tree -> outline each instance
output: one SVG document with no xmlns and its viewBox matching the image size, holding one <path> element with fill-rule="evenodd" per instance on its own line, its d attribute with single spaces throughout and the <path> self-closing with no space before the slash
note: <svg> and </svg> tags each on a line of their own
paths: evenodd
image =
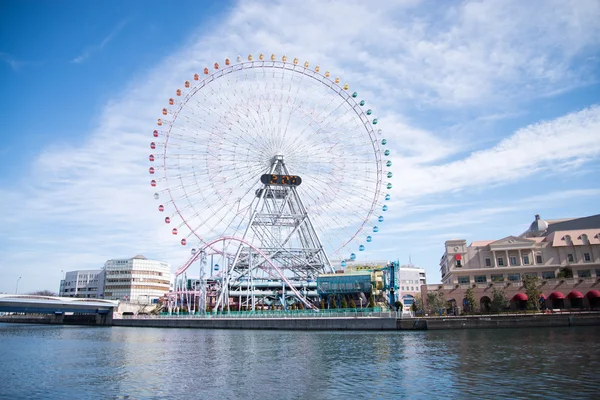
<svg viewBox="0 0 600 400">
<path fill-rule="evenodd" d="M 344 309 L 348 308 L 348 304 L 346 299 L 345 296 L 342 299 L 341 304 L 341 308 Z"/>
<path fill-rule="evenodd" d="M 415 296 L 411 308 L 412 311 L 416 312 L 423 309 L 422 305 L 422 300 L 420 295 L 416 295 L 418 296 Z"/>
<path fill-rule="evenodd" d="M 335 309 L 337 308 L 336 297 L 332 295 L 329 299 L 329 308 L 331 309 Z"/>
<path fill-rule="evenodd" d="M 503 310 L 507 307 L 508 303 L 505 293 L 503 289 L 495 288 L 494 287 L 493 292 L 491 306 L 491 310 L 495 312 L 499 312 Z"/>
<path fill-rule="evenodd" d="M 524 275 L 522 279 L 523 285 L 528 298 L 527 303 L 527 307 L 534 310 L 539 311 L 540 309 L 540 300 L 542 293 L 538 288 L 539 280 L 538 276 Z"/>
<path fill-rule="evenodd" d="M 403 305 L 401 301 L 397 301 L 394 303 L 396 310 L 396 311 L 401 312 L 403 309 Z"/>
<path fill-rule="evenodd" d="M 356 304 L 354 299 L 352 297 L 349 302 L 349 308 L 354 309 L 356 308 Z"/>
<path fill-rule="evenodd" d="M 321 310 L 325 309 L 325 300 L 322 298 L 321 297 L 320 304 L 320 308 Z"/>
<path fill-rule="evenodd" d="M 428 311 L 432 314 L 438 313 L 441 310 L 443 310 L 445 304 L 444 293 L 441 291 L 433 291 L 427 293 L 427 303 Z"/>
<path fill-rule="evenodd" d="M 468 309 L 469 307 L 468 312 L 473 313 L 474 313 L 477 308 L 476 300 L 473 291 L 470 287 L 466 290 L 465 297 L 467 301 Z"/>
<path fill-rule="evenodd" d="M 571 268 L 569 267 L 564 267 L 560 268 L 558 273 L 557 276 L 558 279 L 568 279 L 573 278 L 573 272 Z"/>
<path fill-rule="evenodd" d="M 57 296 L 57 294 L 56 293 L 49 290 L 39 290 L 27 294 L 29 294 L 29 295 L 48 296 Z"/>
<path fill-rule="evenodd" d="M 374 299 L 372 293 L 369 298 L 368 307 L 371 308 L 375 308 L 375 304 Z"/>
</svg>

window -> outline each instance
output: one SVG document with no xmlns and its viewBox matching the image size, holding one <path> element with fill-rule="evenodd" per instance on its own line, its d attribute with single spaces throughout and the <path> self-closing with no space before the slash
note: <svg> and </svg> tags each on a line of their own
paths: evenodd
<svg viewBox="0 0 600 400">
<path fill-rule="evenodd" d="M 498 260 L 498 266 L 504 266 L 504 262 L 503 257 L 498 257 L 497 262 Z"/>
<path fill-rule="evenodd" d="M 569 263 L 573 263 L 574 261 L 574 259 L 573 254 L 567 254 L 567 259 Z"/>
<path fill-rule="evenodd" d="M 487 267 L 491 267 L 491 260 L 490 258 L 486 258 L 485 261 L 485 266 Z"/>
<path fill-rule="evenodd" d="M 581 278 L 590 278 L 591 276 L 591 270 L 587 269 L 589 270 L 579 270 L 578 273 L 578 277 Z"/>
<path fill-rule="evenodd" d="M 517 257 L 515 256 L 510 256 L 510 265 L 514 266 L 517 265 Z"/>
<path fill-rule="evenodd" d="M 596 275 L 596 277 L 600 278 L 600 269 L 596 269 L 595 271 Z"/>
<path fill-rule="evenodd" d="M 537 274 L 537 272 L 530 272 L 528 273 L 524 273 L 523 276 L 535 277 L 539 276 Z"/>
<path fill-rule="evenodd" d="M 486 283 L 487 279 L 486 281 L 486 276 L 484 275 L 482 276 L 475 276 L 474 278 L 476 283 Z"/>
<path fill-rule="evenodd" d="M 470 280 L 468 276 L 459 276 L 458 279 L 458 283 L 461 284 L 469 284 L 470 282 Z"/>
<path fill-rule="evenodd" d="M 503 274 L 494 274 L 490 276 L 492 277 L 491 278 L 492 282 L 502 282 L 504 281 L 504 277 Z"/>
<path fill-rule="evenodd" d="M 521 281 L 520 274 L 516 273 L 518 274 L 508 274 L 507 279 L 508 277 L 508 281 Z"/>
<path fill-rule="evenodd" d="M 555 272 L 553 271 L 542 271 L 542 278 L 545 279 L 555 279 Z"/>
<path fill-rule="evenodd" d="M 586 262 L 590 262 L 591 260 L 590 253 L 584 253 L 584 261 Z"/>
<path fill-rule="evenodd" d="M 523 255 L 523 264 L 525 265 L 529 265 L 530 263 L 529 259 L 529 255 Z"/>
<path fill-rule="evenodd" d="M 543 263 L 542 255 L 541 254 L 537 254 L 536 257 L 536 263 L 541 264 Z"/>
</svg>

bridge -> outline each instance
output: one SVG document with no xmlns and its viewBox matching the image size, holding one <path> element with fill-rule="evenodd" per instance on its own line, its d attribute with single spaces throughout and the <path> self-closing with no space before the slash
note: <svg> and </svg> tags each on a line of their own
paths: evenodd
<svg viewBox="0 0 600 400">
<path fill-rule="evenodd" d="M 69 313 L 107 315 L 112 315 L 114 309 L 118 307 L 119 302 L 112 300 L 81 298 L 50 296 L 28 295 L 0 294 L 0 312 L 5 312 L 31 314 L 52 314 L 59 315 Z"/>
</svg>

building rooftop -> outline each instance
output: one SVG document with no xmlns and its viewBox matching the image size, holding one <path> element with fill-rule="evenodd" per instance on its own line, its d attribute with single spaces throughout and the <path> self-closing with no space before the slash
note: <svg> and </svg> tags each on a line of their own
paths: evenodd
<svg viewBox="0 0 600 400">
<path fill-rule="evenodd" d="M 600 229 L 600 214 L 585 217 L 563 220 L 557 220 L 558 222 L 550 223 L 547 232 L 547 234 L 558 231 L 580 230 L 591 229 Z"/>
<path fill-rule="evenodd" d="M 520 235 L 522 237 L 526 237 L 530 239 L 535 239 L 539 237 L 545 237 L 557 231 L 577 230 L 586 229 L 593 229 L 600 228 L 600 214 L 578 218 L 568 218 L 545 220 L 541 218 L 539 214 L 535 214 L 535 219 L 531 224 L 528 230 Z"/>
<path fill-rule="evenodd" d="M 488 245 L 491 243 L 495 242 L 497 240 L 481 240 L 479 241 L 474 241 L 468 246 L 471 247 L 483 247 Z"/>
<path fill-rule="evenodd" d="M 571 230 L 560 231 L 556 231 L 548 236 L 548 241 L 552 241 L 552 245 L 555 247 L 560 247 L 578 245 L 583 245 L 600 244 L 600 228 L 595 229 Z"/>
</svg>

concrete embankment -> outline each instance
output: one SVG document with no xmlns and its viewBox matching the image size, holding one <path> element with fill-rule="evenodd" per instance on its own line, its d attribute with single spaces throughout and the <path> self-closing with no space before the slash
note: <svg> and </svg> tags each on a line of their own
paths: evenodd
<svg viewBox="0 0 600 400">
<path fill-rule="evenodd" d="M 600 313 L 580 313 L 549 315 L 543 314 L 448 317 L 404 318 L 401 319 L 373 317 L 357 318 L 225 318 L 138 318 L 112 319 L 108 316 L 90 315 L 22 315 L 0 316 L 0 322 L 43 324 L 93 325 L 108 326 L 141 327 L 219 329 L 245 329 L 290 330 L 352 331 L 359 330 L 370 331 L 470 329 L 524 328 L 537 327 L 541 328 L 587 326 L 600 326 Z"/>
<path fill-rule="evenodd" d="M 562 314 L 508 315 L 479 316 L 447 317 L 406 318 L 397 320 L 397 330 L 432 330 L 455 329 L 475 329 L 508 328 L 551 327 L 592 326 L 600 326 L 600 313 L 591 313 L 589 314 Z"/>
<path fill-rule="evenodd" d="M 68 315 L 60 314 L 30 315 L 24 314 L 26 315 L 8 315 L 0 316 L 0 322 L 11 323 L 45 324 L 85 325 L 89 325 L 108 326 L 112 325 L 112 315 L 95 315 L 91 314 L 87 315 Z"/>
<path fill-rule="evenodd" d="M 181 328 L 224 329 L 258 329 L 281 330 L 371 330 L 397 330 L 396 318 L 286 318 L 268 319 L 264 318 L 248 319 L 234 318 L 230 319 L 224 318 L 190 318 L 186 319 L 166 318 L 152 318 L 146 319 L 142 318 L 113 319 L 113 326 L 144 327 Z"/>
</svg>

